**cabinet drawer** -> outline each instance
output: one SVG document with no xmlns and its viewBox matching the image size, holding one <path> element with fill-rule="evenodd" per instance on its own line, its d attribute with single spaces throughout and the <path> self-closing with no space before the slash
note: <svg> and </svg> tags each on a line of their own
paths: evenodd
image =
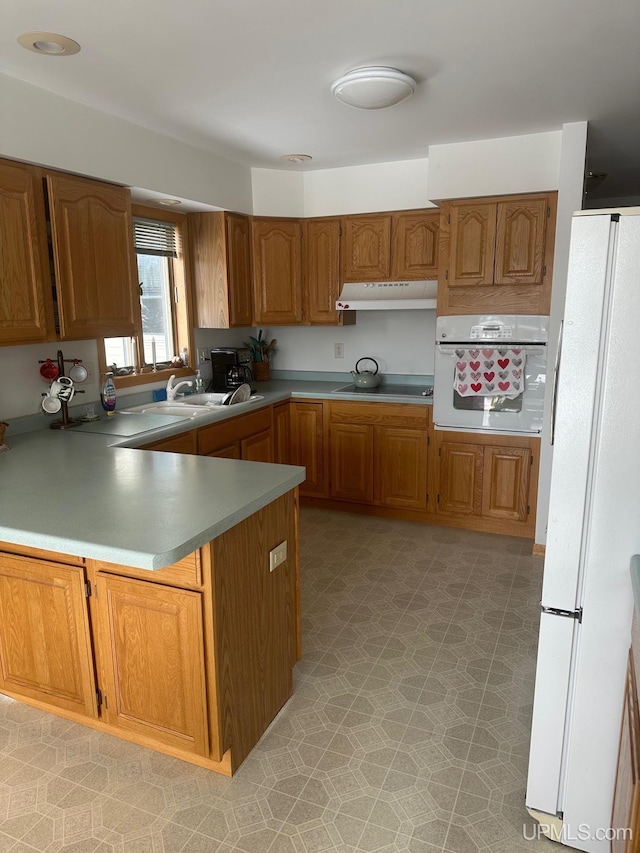
<svg viewBox="0 0 640 853">
<path fill-rule="evenodd" d="M 220 423 L 201 428 L 197 433 L 197 442 L 198 454 L 206 455 L 257 433 L 270 429 L 272 416 L 271 406 L 251 413 L 242 415 Z"/>
<path fill-rule="evenodd" d="M 196 450 L 195 432 L 194 430 L 181 434 L 146 445 L 142 449 L 177 453 L 194 454 Z"/>
<path fill-rule="evenodd" d="M 404 427 L 427 430 L 428 426 L 429 411 L 428 407 L 409 404 L 390 404 L 373 402 L 369 403 L 365 402 L 330 402 L 330 423 L 368 424 Z"/>
<path fill-rule="evenodd" d="M 60 563 L 83 566 L 85 561 L 84 558 L 78 556 L 65 554 L 37 548 L 13 544 L 0 541 L 0 551 L 15 555 L 25 556 Z"/>
<path fill-rule="evenodd" d="M 172 586 L 188 588 L 201 586 L 202 580 L 200 551 L 194 551 L 179 561 L 164 568 L 155 571 L 143 569 L 97 560 L 90 560 L 88 564 L 97 570 L 114 574 Z"/>
</svg>

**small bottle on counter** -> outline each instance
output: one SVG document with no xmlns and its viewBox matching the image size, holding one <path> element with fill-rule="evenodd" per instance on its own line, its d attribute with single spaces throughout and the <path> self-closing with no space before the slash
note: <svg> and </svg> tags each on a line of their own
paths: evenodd
<svg viewBox="0 0 640 853">
<path fill-rule="evenodd" d="M 201 374 L 201 371 L 198 369 L 196 373 L 194 385 L 194 390 L 196 394 L 203 393 L 204 389 L 204 381 Z"/>
<path fill-rule="evenodd" d="M 187 349 L 183 347 L 180 351 L 180 357 L 182 361 L 184 367 L 188 367 L 188 356 Z"/>
<path fill-rule="evenodd" d="M 116 406 L 116 390 L 111 371 L 101 375 L 100 396 L 102 407 L 106 411 L 108 416 L 112 416 L 114 414 Z"/>
</svg>

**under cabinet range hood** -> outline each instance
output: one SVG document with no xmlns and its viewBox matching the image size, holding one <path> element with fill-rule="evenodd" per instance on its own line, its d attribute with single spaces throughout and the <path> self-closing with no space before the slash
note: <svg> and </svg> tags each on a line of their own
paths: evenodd
<svg viewBox="0 0 640 853">
<path fill-rule="evenodd" d="M 385 310 L 408 309 L 436 309 L 437 285 L 437 280 L 417 281 L 355 282 L 344 283 L 341 293 L 336 305 L 336 310 Z"/>
</svg>

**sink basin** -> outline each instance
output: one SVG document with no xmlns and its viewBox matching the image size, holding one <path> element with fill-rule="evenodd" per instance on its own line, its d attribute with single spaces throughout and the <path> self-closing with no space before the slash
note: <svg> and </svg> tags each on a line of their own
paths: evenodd
<svg viewBox="0 0 640 853">
<path fill-rule="evenodd" d="M 158 402 L 145 404 L 131 407 L 121 410 L 124 413 L 162 414 L 179 416 L 185 418 L 194 418 L 211 414 L 211 406 L 196 406 L 184 403 L 164 401 Z"/>
<path fill-rule="evenodd" d="M 179 401 L 185 405 L 205 405 L 210 407 L 221 405 L 223 399 L 227 396 L 229 392 L 222 393 L 211 393 L 191 394 Z"/>
<path fill-rule="evenodd" d="M 121 412 L 126 413 L 159 414 L 174 415 L 186 418 L 194 418 L 212 414 L 212 410 L 222 409 L 222 400 L 227 394 L 206 393 L 197 395 L 190 395 L 186 398 L 172 401 L 158 401 L 122 409 Z M 252 397 L 243 405 L 248 405 L 254 401 L 264 399 L 260 394 Z"/>
</svg>

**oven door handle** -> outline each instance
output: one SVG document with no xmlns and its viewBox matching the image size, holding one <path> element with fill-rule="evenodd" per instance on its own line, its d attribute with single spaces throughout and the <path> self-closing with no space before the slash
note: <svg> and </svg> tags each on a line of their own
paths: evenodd
<svg viewBox="0 0 640 853">
<path fill-rule="evenodd" d="M 551 405 L 551 421 L 550 446 L 554 446 L 557 406 L 557 400 L 560 371 L 563 333 L 563 321 L 561 321 L 558 337 L 558 342 L 555 359 L 553 379 Z"/>
<path fill-rule="evenodd" d="M 488 348 L 486 343 L 482 345 L 478 344 L 444 344 L 437 342 L 436 345 L 437 349 L 441 354 L 448 355 L 457 355 L 457 350 L 479 349 Z M 540 345 L 512 344 L 510 345 L 504 345 L 500 348 L 509 349 L 514 347 L 523 351 L 528 355 L 544 354 L 546 350 L 544 345 Z M 497 349 L 497 346 L 490 348 Z"/>
</svg>

